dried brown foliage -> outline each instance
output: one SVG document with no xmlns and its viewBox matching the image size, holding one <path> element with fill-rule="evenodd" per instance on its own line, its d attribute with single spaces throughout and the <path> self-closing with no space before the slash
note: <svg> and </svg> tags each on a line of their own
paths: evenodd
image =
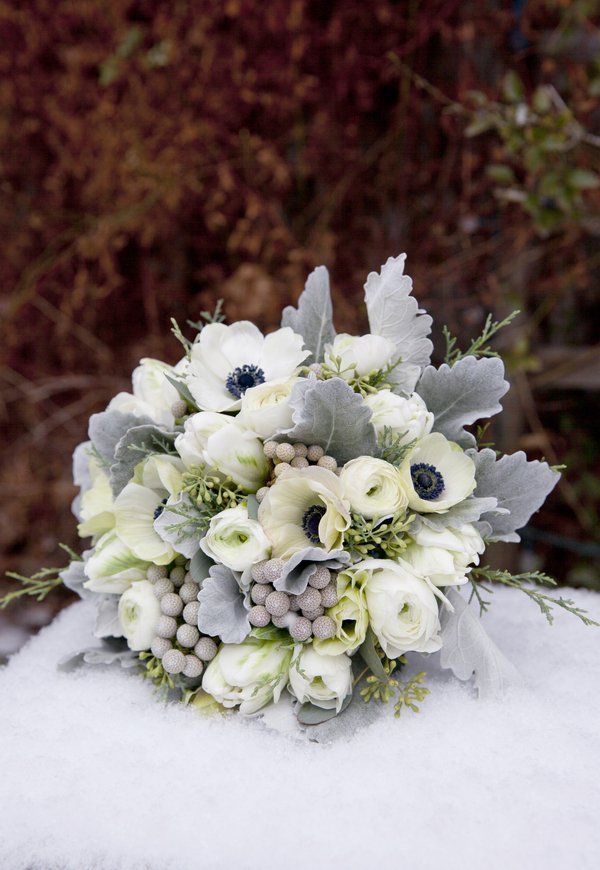
<svg viewBox="0 0 600 870">
<path fill-rule="evenodd" d="M 503 161 L 504 145 L 496 135 L 465 139 L 470 89 L 479 89 L 496 100 L 505 71 L 517 69 L 530 93 L 538 83 L 552 82 L 587 129 L 600 124 L 593 86 L 599 34 L 585 3 L 527 3 L 521 18 L 509 4 L 448 0 L 426 2 L 281 0 L 262 3 L 251 0 L 181 0 L 164 4 L 141 0 L 26 0 L 0 3 L 0 169 L 2 426 L 6 439 L 0 459 L 2 566 L 26 571 L 57 558 L 57 540 L 75 544 L 70 515 L 69 451 L 85 436 L 86 419 L 124 385 L 141 355 L 175 359 L 178 350 L 168 333 L 169 315 L 184 321 L 224 296 L 229 319 L 252 318 L 265 328 L 277 325 L 281 306 L 296 296 L 309 269 L 324 261 L 333 271 L 339 329 L 360 330 L 364 325 L 358 304 L 365 273 L 390 255 L 406 249 L 420 300 L 461 334 L 477 332 L 486 310 L 521 306 L 530 316 L 511 336 L 513 366 L 520 371 L 513 426 L 498 433 L 505 448 L 525 447 L 561 457 L 572 439 L 561 431 L 556 412 L 580 415 L 578 394 L 535 390 L 540 344 L 594 344 L 590 315 L 597 314 L 598 264 L 595 190 L 588 193 L 586 221 L 575 221 L 542 238 L 519 204 L 500 206 L 485 166 Z M 595 508 L 582 489 L 556 498 L 555 523 L 574 538 L 590 537 Z M 593 148 L 584 148 L 576 159 L 593 166 Z M 467 112 L 446 110 L 452 101 Z"/>
</svg>

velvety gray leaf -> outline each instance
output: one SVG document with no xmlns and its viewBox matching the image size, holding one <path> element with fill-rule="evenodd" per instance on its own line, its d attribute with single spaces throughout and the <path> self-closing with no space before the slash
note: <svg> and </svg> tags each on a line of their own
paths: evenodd
<svg viewBox="0 0 600 870">
<path fill-rule="evenodd" d="M 205 579 L 198 596 L 200 604 L 198 619 L 198 627 L 205 634 L 219 638 L 226 643 L 241 643 L 250 633 L 251 628 L 248 618 L 248 609 L 245 595 L 240 587 L 235 573 L 223 565 L 213 565 L 210 569 L 209 577 Z"/>
<path fill-rule="evenodd" d="M 200 548 L 191 560 L 189 569 L 193 580 L 201 585 L 205 579 L 209 576 L 210 569 L 214 564 L 213 560 L 208 557 Z"/>
<path fill-rule="evenodd" d="M 104 595 L 102 596 L 95 596 L 99 599 L 97 603 L 97 613 L 94 631 L 94 636 L 98 638 L 112 637 L 117 638 L 123 637 L 119 618 L 118 617 L 118 609 L 119 595 Z"/>
<path fill-rule="evenodd" d="M 423 526 L 435 530 L 450 528 L 458 528 L 469 523 L 476 523 L 484 512 L 508 513 L 507 508 L 497 508 L 497 501 L 496 497 L 479 498 L 472 496 L 452 507 L 445 514 L 425 514 L 417 516 L 411 527 L 412 532 Z"/>
<path fill-rule="evenodd" d="M 303 725 L 310 726 L 315 726 L 328 721 L 343 713 L 352 701 L 352 695 L 350 694 L 343 700 L 339 713 L 334 709 L 324 709 L 309 702 L 304 703 L 300 705 L 296 713 L 298 721 Z"/>
<path fill-rule="evenodd" d="M 84 492 L 91 486 L 91 478 L 89 470 L 89 463 L 92 445 L 91 440 L 78 444 L 73 453 L 72 460 L 72 473 L 74 485 L 78 487 Z"/>
<path fill-rule="evenodd" d="M 257 520 L 258 514 L 259 503 L 255 495 L 253 494 L 247 496 L 246 503 L 247 501 L 247 507 L 248 517 L 253 520 Z"/>
<path fill-rule="evenodd" d="M 364 643 L 358 648 L 358 652 L 361 657 L 370 670 L 373 675 L 382 680 L 386 680 L 387 676 L 380 658 L 376 651 L 375 644 L 375 635 L 369 626 Z"/>
<path fill-rule="evenodd" d="M 488 636 L 480 620 L 474 611 L 456 590 L 448 588 L 446 594 L 454 608 L 454 612 L 444 609 L 441 615 L 442 628 L 441 632 L 442 642 L 440 661 L 442 668 L 450 669 L 459 680 L 467 680 L 474 676 L 480 699 L 493 699 L 502 698 L 510 687 L 521 685 L 522 680 L 518 672 Z"/>
<path fill-rule="evenodd" d="M 423 368 L 429 364 L 433 346 L 428 336 L 431 331 L 432 318 L 419 309 L 417 301 L 410 295 L 412 291 L 412 279 L 404 273 L 404 265 L 407 255 L 403 254 L 395 258 L 390 257 L 382 267 L 380 273 L 372 272 L 368 275 L 365 285 L 365 297 L 371 333 L 387 338 L 395 343 L 401 361 L 390 376 L 395 392 L 412 393 Z"/>
<path fill-rule="evenodd" d="M 299 299 L 297 309 L 292 306 L 285 307 L 282 316 L 282 327 L 289 327 L 303 337 L 306 349 L 311 351 L 311 355 L 304 364 L 323 361 L 325 344 L 332 342 L 335 336 L 335 331 L 332 320 L 332 306 L 327 268 L 319 265 L 308 277 L 304 290 Z"/>
<path fill-rule="evenodd" d="M 309 579 L 317 569 L 318 563 L 332 570 L 336 570 L 348 564 L 351 556 L 345 550 L 326 551 L 321 548 L 307 547 L 291 556 L 285 563 L 281 576 L 273 583 L 276 590 L 296 595 L 302 594 L 307 588 Z"/>
<path fill-rule="evenodd" d="M 167 431 L 153 424 L 145 424 L 132 427 L 121 437 L 115 447 L 114 460 L 110 467 L 110 482 L 113 493 L 116 497 L 133 477 L 134 469 L 146 456 L 149 452 L 156 453 L 166 453 L 164 445 L 173 446 L 177 433 Z"/>
<path fill-rule="evenodd" d="M 114 461 L 115 451 L 118 443 L 129 429 L 145 424 L 153 424 L 149 417 L 140 417 L 129 413 L 125 414 L 115 410 L 111 410 L 92 415 L 89 422 L 88 434 L 93 447 L 108 469 Z"/>
<path fill-rule="evenodd" d="M 489 540 L 494 541 L 519 542 L 520 538 L 515 531 L 526 525 L 531 516 L 540 508 L 560 478 L 560 474 L 550 468 L 546 462 L 528 461 L 523 450 L 497 459 L 494 450 L 487 448 L 481 451 L 469 450 L 468 454 L 476 464 L 476 496 L 485 498 L 493 495 L 498 501 L 498 507 L 506 509 L 509 513 L 484 512 L 480 518 L 490 524 L 492 530 Z"/>
<path fill-rule="evenodd" d="M 205 522 L 202 514 L 187 493 L 169 498 L 162 512 L 154 522 L 154 529 L 163 541 L 170 544 L 176 551 L 187 558 L 191 559 L 198 553 L 200 540 L 204 533 Z"/>
<path fill-rule="evenodd" d="M 65 586 L 78 594 L 83 599 L 95 598 L 98 594 L 85 589 L 83 585 L 88 578 L 85 574 L 85 566 L 87 559 L 93 550 L 84 551 L 82 560 L 74 560 L 70 562 L 68 566 L 59 573 L 60 578 Z"/>
<path fill-rule="evenodd" d="M 106 643 L 101 646 L 83 650 L 73 655 L 67 656 L 58 663 L 58 668 L 63 671 L 71 671 L 83 664 L 112 666 L 110 665 L 118 665 L 125 669 L 129 669 L 139 667 L 140 663 L 138 656 L 136 653 L 126 648 L 118 648 Z"/>
<path fill-rule="evenodd" d="M 465 431 L 464 427 L 481 419 L 486 419 L 501 411 L 502 407 L 499 400 L 509 390 L 509 384 L 504 378 L 504 364 L 500 358 L 477 358 L 473 356 L 466 356 L 451 367 L 443 363 L 438 369 L 429 365 L 423 373 L 416 390 L 435 417 L 433 432 L 440 432 L 447 438 L 465 447 L 473 446 L 475 442 L 473 435 Z"/>
<path fill-rule="evenodd" d="M 340 377 L 322 381 L 303 378 L 294 385 L 290 401 L 293 412 L 294 426 L 277 434 L 276 439 L 318 445 L 342 464 L 360 455 L 377 455 L 377 442 L 374 428 L 370 421 L 372 413 L 360 395 L 356 394 Z"/>
</svg>

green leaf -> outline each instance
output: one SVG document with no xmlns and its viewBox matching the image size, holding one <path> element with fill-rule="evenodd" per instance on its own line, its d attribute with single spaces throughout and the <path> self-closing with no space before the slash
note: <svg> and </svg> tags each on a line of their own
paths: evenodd
<svg viewBox="0 0 600 870">
<path fill-rule="evenodd" d="M 385 671 L 382 663 L 375 646 L 375 636 L 371 628 L 368 628 L 365 640 L 358 650 L 361 657 L 374 676 L 381 680 L 387 680 L 388 676 Z"/>
<path fill-rule="evenodd" d="M 169 382 L 178 392 L 183 401 L 185 401 L 190 409 L 195 412 L 200 411 L 189 389 L 185 383 L 169 376 L 165 374 L 166 378 Z"/>
</svg>

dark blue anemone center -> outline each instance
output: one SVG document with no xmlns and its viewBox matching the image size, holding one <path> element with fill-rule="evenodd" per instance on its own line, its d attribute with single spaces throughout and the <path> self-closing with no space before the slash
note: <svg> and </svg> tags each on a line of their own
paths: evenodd
<svg viewBox="0 0 600 870">
<path fill-rule="evenodd" d="M 434 500 L 443 492 L 445 487 L 443 478 L 440 472 L 432 465 L 424 463 L 418 463 L 411 466 L 411 475 L 414 488 L 417 495 L 422 499 L 428 501 Z"/>
<path fill-rule="evenodd" d="M 259 367 L 252 364 L 248 364 L 234 369 L 228 376 L 226 382 L 227 390 L 237 399 L 241 398 L 245 393 L 249 389 L 265 382 L 265 378 L 264 371 Z"/>
<path fill-rule="evenodd" d="M 164 498 L 156 507 L 154 512 L 153 519 L 156 520 L 160 517 L 163 512 L 168 499 Z"/>
<path fill-rule="evenodd" d="M 304 532 L 311 543 L 320 543 L 319 530 L 319 526 L 321 519 L 326 512 L 325 506 L 321 505 L 313 505 L 306 510 L 302 519 L 302 527 Z"/>
</svg>

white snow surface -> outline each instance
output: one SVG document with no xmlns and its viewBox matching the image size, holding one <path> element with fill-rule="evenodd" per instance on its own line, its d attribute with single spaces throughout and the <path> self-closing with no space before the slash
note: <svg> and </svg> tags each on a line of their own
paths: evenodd
<svg viewBox="0 0 600 870">
<path fill-rule="evenodd" d="M 345 868 L 398 868 L 580 870 L 600 867 L 600 629 L 584 627 L 575 617 L 560 612 L 550 628 L 532 603 L 515 590 L 498 590 L 485 623 L 493 638 L 520 669 L 526 685 L 501 702 L 479 702 L 472 689 L 426 660 L 431 692 L 418 716 L 406 711 L 399 720 L 385 706 L 374 722 L 348 739 L 328 745 L 295 742 L 255 721 L 235 716 L 206 718 L 193 709 L 157 703 L 149 684 L 129 672 L 88 666 L 71 673 L 57 672 L 56 663 L 66 654 L 88 645 L 93 614 L 87 601 L 71 606 L 0 669 L 0 866 L 5 870 L 192 870 L 199 868 Z M 571 597 L 599 618 L 600 596 L 576 590 Z"/>
</svg>

